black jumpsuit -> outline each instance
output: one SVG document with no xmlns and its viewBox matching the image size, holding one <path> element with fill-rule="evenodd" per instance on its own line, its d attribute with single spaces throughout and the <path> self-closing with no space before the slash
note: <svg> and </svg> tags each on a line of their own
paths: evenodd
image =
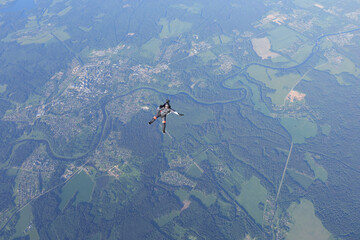
<svg viewBox="0 0 360 240">
<path fill-rule="evenodd" d="M 163 128 L 162 129 L 163 133 L 165 133 L 166 123 L 166 116 L 171 113 L 173 113 L 177 115 L 181 116 L 184 114 L 180 114 L 173 109 L 171 109 L 171 106 L 167 104 L 163 104 L 165 105 L 160 105 L 157 109 L 157 113 L 149 123 L 150 124 L 151 124 L 159 117 L 163 118 L 162 119 Z M 164 107 L 167 105 L 168 105 L 168 108 Z"/>
</svg>

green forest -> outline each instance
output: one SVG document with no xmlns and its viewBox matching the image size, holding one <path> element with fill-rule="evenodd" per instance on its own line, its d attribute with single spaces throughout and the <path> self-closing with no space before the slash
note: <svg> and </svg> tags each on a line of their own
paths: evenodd
<svg viewBox="0 0 360 240">
<path fill-rule="evenodd" d="M 0 239 L 297 239 L 359 239 L 360 177 L 358 164 L 360 133 L 358 117 L 360 113 L 359 60 L 360 47 L 359 4 L 351 0 L 340 3 L 333 1 L 284 1 L 280 4 L 270 1 L 160 1 L 129 0 L 89 1 L 42 0 L 27 2 L 23 0 L 9 1 L 0 1 L 0 233 Z M 165 135 L 161 130 L 161 118 L 149 126 L 157 108 L 170 98 L 172 108 L 185 116 L 168 115 Z"/>
</svg>

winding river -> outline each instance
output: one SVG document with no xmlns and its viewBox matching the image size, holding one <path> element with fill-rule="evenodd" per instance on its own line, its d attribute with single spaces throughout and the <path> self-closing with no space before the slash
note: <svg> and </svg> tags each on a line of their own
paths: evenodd
<svg viewBox="0 0 360 240">
<path fill-rule="evenodd" d="M 278 70 L 287 70 L 296 69 L 302 66 L 308 62 L 312 58 L 319 48 L 319 44 L 322 39 L 331 36 L 335 36 L 355 32 L 360 30 L 360 28 L 356 28 L 356 29 L 334 33 L 331 33 L 320 36 L 317 40 L 311 52 L 307 58 L 302 62 L 296 65 L 288 67 L 275 67 L 266 65 L 259 63 L 251 63 L 247 64 L 244 68 L 239 68 L 239 71 L 224 79 L 219 83 L 219 87 L 227 91 L 236 91 L 241 90 L 242 92 L 240 98 L 228 100 L 221 100 L 209 102 L 205 102 L 198 99 L 196 97 L 185 91 L 180 91 L 171 94 L 165 91 L 162 91 L 152 87 L 143 86 L 132 89 L 122 94 L 112 98 L 112 95 L 107 95 L 102 97 L 99 102 L 102 111 L 103 117 L 100 127 L 101 129 L 99 133 L 94 138 L 94 142 L 89 150 L 79 156 L 73 157 L 59 156 L 61 155 L 56 154 L 48 140 L 28 139 L 19 140 L 14 142 L 13 144 L 16 144 L 28 141 L 35 141 L 46 145 L 47 152 L 50 157 L 57 160 L 67 161 L 82 160 L 89 156 L 98 146 L 103 138 L 104 132 L 106 128 L 108 120 L 108 115 L 105 108 L 108 103 L 109 102 L 115 99 L 124 97 L 139 91 L 145 90 L 152 91 L 158 94 L 162 94 L 168 96 L 185 95 L 190 98 L 195 102 L 199 104 L 206 105 L 210 105 L 231 103 L 243 100 L 247 96 L 247 92 L 246 88 L 230 89 L 224 86 L 223 82 L 230 78 L 235 76 L 245 71 L 251 66 L 255 65 L 271 69 Z"/>
</svg>

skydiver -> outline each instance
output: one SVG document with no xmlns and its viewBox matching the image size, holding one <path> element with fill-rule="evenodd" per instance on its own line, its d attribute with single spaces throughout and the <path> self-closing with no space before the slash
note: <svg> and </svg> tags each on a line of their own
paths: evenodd
<svg viewBox="0 0 360 240">
<path fill-rule="evenodd" d="M 175 110 L 171 108 L 170 104 L 170 100 L 168 98 L 165 103 L 161 105 L 157 108 L 157 113 L 149 123 L 150 124 L 151 124 L 159 117 L 163 118 L 162 119 L 163 128 L 162 126 L 162 132 L 165 133 L 166 123 L 166 116 L 171 113 L 173 113 L 179 116 L 184 116 L 184 114 L 179 113 L 175 111 Z"/>
</svg>

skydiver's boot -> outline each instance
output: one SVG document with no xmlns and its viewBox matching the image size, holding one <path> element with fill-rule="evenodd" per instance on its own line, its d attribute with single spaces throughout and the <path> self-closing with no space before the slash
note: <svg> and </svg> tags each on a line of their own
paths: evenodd
<svg viewBox="0 0 360 240">
<path fill-rule="evenodd" d="M 157 118 L 155 115 L 152 120 L 147 123 L 152 124 Z"/>
<path fill-rule="evenodd" d="M 166 121 L 167 120 L 163 120 L 162 123 L 163 123 L 163 127 L 162 131 L 165 135 Z"/>
</svg>

